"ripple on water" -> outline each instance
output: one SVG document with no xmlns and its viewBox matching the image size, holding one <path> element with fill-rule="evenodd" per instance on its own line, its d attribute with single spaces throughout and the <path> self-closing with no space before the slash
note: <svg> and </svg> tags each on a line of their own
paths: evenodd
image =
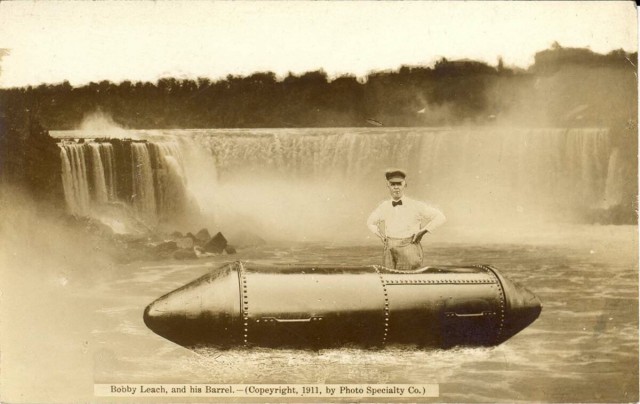
<svg viewBox="0 0 640 404">
<path fill-rule="evenodd" d="M 222 264 L 220 260 L 209 260 L 197 265 L 144 265 L 127 267 L 127 276 L 103 289 L 98 286 L 89 288 L 88 293 L 95 293 L 103 308 L 95 311 L 103 331 L 95 337 L 117 357 L 116 365 L 97 365 L 98 374 L 108 382 L 243 383 L 423 383 L 440 382 L 441 400 L 449 402 L 498 401 L 636 401 L 638 382 L 638 329 L 637 256 L 632 255 L 634 248 L 596 249 L 594 254 L 577 240 L 562 246 L 542 245 L 529 248 L 510 246 L 439 245 L 432 253 L 433 260 L 442 263 L 493 262 L 508 277 L 524 285 L 539 296 L 544 307 L 540 318 L 525 330 L 499 346 L 490 348 L 458 348 L 447 350 L 431 350 L 393 346 L 380 350 L 365 350 L 346 348 L 314 351 L 302 350 L 244 349 L 217 350 L 212 348 L 184 349 L 146 330 L 141 318 L 142 310 L 150 301 Z M 378 248 L 354 247 L 299 246 L 294 249 L 265 247 L 246 251 L 244 258 L 263 263 L 302 263 L 339 262 L 343 264 L 370 264 L 372 256 L 378 257 Z"/>
</svg>

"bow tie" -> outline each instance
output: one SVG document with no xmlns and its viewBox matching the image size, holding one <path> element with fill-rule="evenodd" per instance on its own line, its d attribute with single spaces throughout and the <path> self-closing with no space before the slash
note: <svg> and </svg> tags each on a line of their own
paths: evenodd
<svg viewBox="0 0 640 404">
<path fill-rule="evenodd" d="M 398 200 L 400 201 L 395 202 L 397 201 L 392 201 L 392 207 L 394 207 L 398 205 L 402 205 L 402 200 Z"/>
</svg>

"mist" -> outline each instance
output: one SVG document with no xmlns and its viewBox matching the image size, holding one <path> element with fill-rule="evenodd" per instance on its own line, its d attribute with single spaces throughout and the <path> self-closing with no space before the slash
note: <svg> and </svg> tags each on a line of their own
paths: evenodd
<svg viewBox="0 0 640 404">
<path fill-rule="evenodd" d="M 445 227 L 481 226 L 499 231 L 515 227 L 543 227 L 551 223 L 584 223 L 593 221 L 593 212 L 621 204 L 628 190 L 615 167 L 617 157 L 611 154 L 611 135 L 607 129 L 446 128 L 438 129 L 380 129 L 342 129 L 308 130 L 284 134 L 270 130 L 248 131 L 163 131 L 163 142 L 173 138 L 185 152 L 185 184 L 209 224 L 228 232 L 250 230 L 272 240 L 326 241 L 364 243 L 375 240 L 365 227 L 366 217 L 383 200 L 389 198 L 383 174 L 386 168 L 400 166 L 409 171 L 407 195 L 425 201 L 443 210 L 450 220 Z M 146 139 L 151 142 L 158 135 L 147 135 Z"/>
<path fill-rule="evenodd" d="M 131 137 L 132 133 L 126 131 L 126 128 L 116 123 L 111 114 L 105 112 L 98 108 L 97 110 L 87 113 L 77 127 L 73 129 L 82 132 L 85 136 L 92 137 L 117 138 L 119 139 Z"/>
<path fill-rule="evenodd" d="M 79 401 L 90 401 L 93 395 L 93 356 L 96 349 L 91 332 L 95 326 L 93 312 L 100 305 L 87 294 L 87 286 L 109 281 L 115 276 L 113 263 L 107 255 L 101 252 L 101 245 L 87 238 L 86 233 L 69 226 L 65 220 L 50 211 L 46 204 L 37 204 L 17 189 L 2 185 L 0 189 L 0 282 L 2 286 L 0 297 L 0 314 L 3 326 L 0 336 L 2 348 L 2 371 L 0 377 L 3 401 L 10 402 L 20 401 L 25 391 L 29 392 L 30 400 L 45 402 L 70 402 L 71 385 L 78 396 L 74 398 Z"/>
</svg>

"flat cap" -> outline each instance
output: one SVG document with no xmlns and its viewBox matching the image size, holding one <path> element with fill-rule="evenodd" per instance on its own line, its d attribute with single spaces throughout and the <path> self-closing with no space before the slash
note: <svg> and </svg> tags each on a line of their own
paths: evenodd
<svg viewBox="0 0 640 404">
<path fill-rule="evenodd" d="M 406 173 L 405 171 L 401 169 L 393 168 L 394 169 L 389 169 L 385 171 L 385 176 L 388 181 L 392 178 L 398 178 L 396 177 L 406 178 Z"/>
</svg>

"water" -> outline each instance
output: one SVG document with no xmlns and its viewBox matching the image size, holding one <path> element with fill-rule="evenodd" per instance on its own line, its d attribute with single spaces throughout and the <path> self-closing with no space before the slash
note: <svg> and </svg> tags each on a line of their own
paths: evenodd
<svg viewBox="0 0 640 404">
<path fill-rule="evenodd" d="M 160 261 L 119 264 L 103 253 L 100 242 L 42 215 L 39 208 L 0 192 L 0 215 L 0 297 L 3 401 L 58 402 L 95 401 L 92 383 L 440 383 L 440 402 L 503 402 L 526 401 L 565 402 L 638 401 L 638 226 L 575 225 L 593 208 L 605 208 L 628 196 L 623 174 L 629 172 L 602 129 L 380 129 L 279 130 L 119 132 L 120 136 L 146 138 L 146 145 L 109 141 L 98 146 L 72 142 L 61 144 L 61 171 L 70 213 L 93 215 L 123 231 L 130 230 L 116 213 L 120 207 L 148 226 L 165 225 L 179 212 L 199 212 L 188 231 L 207 226 L 210 231 L 247 227 L 270 241 L 263 247 L 240 250 L 238 255 L 187 261 Z M 400 164 L 410 171 L 408 193 L 439 205 L 450 221 L 424 240 L 427 264 L 492 264 L 537 294 L 544 305 L 540 319 L 499 347 L 431 350 L 394 346 L 381 350 L 335 349 L 315 351 L 254 349 L 188 351 L 150 332 L 141 320 L 144 307 L 156 298 L 196 278 L 231 258 L 265 263 L 340 264 L 366 265 L 380 262 L 380 246 L 366 233 L 365 218 L 385 195 L 382 169 Z M 56 136 L 103 137 L 82 132 L 59 132 Z"/>
<path fill-rule="evenodd" d="M 450 350 L 428 350 L 396 346 L 381 350 L 335 349 L 314 351 L 258 349 L 217 350 L 213 349 L 187 350 L 153 334 L 142 323 L 142 310 L 149 302 L 227 261 L 227 256 L 187 264 L 172 262 L 130 264 L 117 268 L 101 283 L 87 289 L 84 294 L 89 301 L 101 304 L 94 312 L 97 327 L 92 332 L 97 351 L 94 377 L 97 382 L 196 383 L 440 383 L 440 401 L 454 402 L 536 401 L 571 402 L 602 401 L 638 401 L 638 314 L 637 227 L 583 227 L 565 229 L 563 242 L 513 245 L 499 244 L 435 243 L 428 245 L 428 263 L 437 264 L 493 263 L 512 279 L 525 285 L 540 297 L 544 307 L 540 318 L 532 325 L 502 345 L 489 348 L 457 348 Z M 234 258 L 262 262 L 371 264 L 381 252 L 377 246 L 343 246 L 298 245 L 264 247 L 244 251 Z"/>
</svg>

